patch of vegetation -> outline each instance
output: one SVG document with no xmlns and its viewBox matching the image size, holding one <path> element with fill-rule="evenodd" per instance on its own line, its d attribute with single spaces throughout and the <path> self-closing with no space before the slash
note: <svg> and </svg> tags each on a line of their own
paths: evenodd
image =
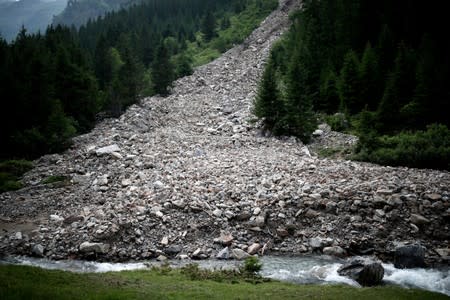
<svg viewBox="0 0 450 300">
<path fill-rule="evenodd" d="M 257 285 L 249 283 L 238 277 L 231 281 L 225 280 L 220 282 L 207 278 L 203 280 L 191 279 L 189 274 L 197 272 L 194 266 L 189 273 L 176 269 L 171 269 L 162 273 L 156 270 L 146 270 L 99 274 L 83 274 L 43 269 L 25 266 L 11 266 L 1 265 L 0 270 L 0 299 L 8 300 L 15 299 L 368 299 L 403 299 L 407 300 L 422 299 L 448 299 L 446 295 L 414 289 L 404 289 L 397 287 L 388 286 L 369 288 L 356 288 L 348 286 L 334 285 L 298 285 L 274 281 L 265 282 Z"/>
<path fill-rule="evenodd" d="M 393 136 L 387 135 L 378 136 L 369 132 L 365 135 L 361 137 L 357 149 L 357 153 L 353 158 L 357 160 L 368 161 L 380 164 L 394 166 L 400 166 L 441 169 L 450 170 L 450 130 L 444 125 L 435 125 L 427 126 L 427 130 L 412 132 L 405 131 Z"/>
<path fill-rule="evenodd" d="M 48 177 L 42 181 L 42 184 L 50 184 L 63 182 L 67 182 L 71 179 L 69 177 L 61 175 L 53 175 Z"/>
<path fill-rule="evenodd" d="M 17 190 L 23 187 L 23 185 L 20 181 L 20 177 L 25 173 L 33 168 L 31 161 L 21 160 L 7 160 L 9 161 L 4 161 L 0 163 L 0 193 L 8 191 Z"/>
<path fill-rule="evenodd" d="M 344 154 L 345 150 L 342 148 L 330 148 L 326 147 L 328 148 L 322 148 L 317 151 L 318 156 L 322 158 L 335 158 L 340 156 Z"/>
</svg>

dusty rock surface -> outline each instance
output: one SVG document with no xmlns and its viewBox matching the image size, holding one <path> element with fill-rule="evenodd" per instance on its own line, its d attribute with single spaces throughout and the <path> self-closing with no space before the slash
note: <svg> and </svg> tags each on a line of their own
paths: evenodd
<svg viewBox="0 0 450 300">
<path fill-rule="evenodd" d="M 0 254 L 19 254 L 44 256 L 52 259 L 77 258 L 115 261 L 137 259 L 176 257 L 199 259 L 214 257 L 227 246 L 234 257 L 244 257 L 246 253 L 280 253 L 291 255 L 334 249 L 344 249 L 338 253 L 357 254 L 375 254 L 388 260 L 400 244 L 414 243 L 426 247 L 427 262 L 448 262 L 450 203 L 449 199 L 450 173 L 441 171 L 386 167 L 349 161 L 321 159 L 311 155 L 307 147 L 294 138 L 274 138 L 263 132 L 258 122 L 252 122 L 251 107 L 270 47 L 289 26 L 288 13 L 298 6 L 298 1 L 281 1 L 280 5 L 243 44 L 230 50 L 218 59 L 197 69 L 193 75 L 176 81 L 171 96 L 165 98 L 155 97 L 143 99 L 140 105 L 134 105 L 118 119 L 106 119 L 90 133 L 76 138 L 73 147 L 63 154 L 44 156 L 35 162 L 36 167 L 25 176 L 26 189 L 0 195 Z M 41 181 L 51 175 L 63 175 L 71 180 L 44 186 Z"/>
</svg>

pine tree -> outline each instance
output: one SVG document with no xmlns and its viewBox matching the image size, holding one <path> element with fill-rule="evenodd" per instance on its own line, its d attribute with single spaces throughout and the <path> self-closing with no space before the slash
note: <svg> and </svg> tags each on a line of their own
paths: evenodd
<svg viewBox="0 0 450 300">
<path fill-rule="evenodd" d="M 310 97 L 308 97 L 308 92 L 304 93 L 306 85 L 305 80 L 308 76 L 308 71 L 302 64 L 303 58 L 307 57 L 307 49 L 301 48 L 302 47 L 296 49 L 292 57 L 292 58 L 286 79 L 286 110 L 287 112 L 283 121 L 283 126 L 287 127 L 287 133 L 297 136 L 305 143 L 306 143 L 310 140 L 312 132 L 316 129 L 317 123 L 313 111 L 313 105 Z"/>
<path fill-rule="evenodd" d="M 361 99 L 361 103 L 365 106 L 370 110 L 375 111 L 381 98 L 380 87 L 382 85 L 380 71 L 377 56 L 374 49 L 371 47 L 370 43 L 367 43 L 362 59 L 360 66 L 361 93 L 360 95 Z"/>
<path fill-rule="evenodd" d="M 401 109 L 411 101 L 415 85 L 414 69 L 415 67 L 411 62 L 414 58 L 404 43 L 400 43 L 395 61 L 395 66 L 393 71 L 389 76 L 383 96 L 378 108 L 377 113 L 380 124 L 380 128 L 385 132 L 390 131 L 394 131 L 405 121 L 400 114 Z"/>
<path fill-rule="evenodd" d="M 208 10 L 202 24 L 202 29 L 203 37 L 206 42 L 208 42 L 216 36 L 216 20 L 214 15 L 211 10 Z"/>
<path fill-rule="evenodd" d="M 170 58 L 167 52 L 167 50 L 163 42 L 161 42 L 156 51 L 156 53 L 152 67 L 152 81 L 154 85 L 154 91 L 158 94 L 163 96 L 167 96 L 169 92 L 168 89 L 172 81 L 174 76 L 173 71 L 173 67 L 170 61 Z"/>
<path fill-rule="evenodd" d="M 358 59 L 354 51 L 349 51 L 345 56 L 343 66 L 341 70 L 339 79 L 338 84 L 338 88 L 339 96 L 341 103 L 341 110 L 342 110 L 351 114 L 354 114 L 358 112 L 363 108 L 363 104 L 361 100 L 361 86 L 359 70 L 359 64 Z"/>
<path fill-rule="evenodd" d="M 320 94 L 319 92 L 320 100 L 319 104 L 315 109 L 321 111 L 331 114 L 337 112 L 339 108 L 340 102 L 338 93 L 337 84 L 338 79 L 335 73 L 332 69 L 326 69 L 320 88 Z"/>
<path fill-rule="evenodd" d="M 259 86 L 257 96 L 255 100 L 254 105 L 253 113 L 259 118 L 263 118 L 265 125 L 269 130 L 273 130 L 284 115 L 285 111 L 284 109 L 284 105 L 280 97 L 280 94 L 278 90 L 276 76 L 276 70 L 274 64 L 273 58 L 271 58 L 265 68 L 263 76 Z"/>
</svg>

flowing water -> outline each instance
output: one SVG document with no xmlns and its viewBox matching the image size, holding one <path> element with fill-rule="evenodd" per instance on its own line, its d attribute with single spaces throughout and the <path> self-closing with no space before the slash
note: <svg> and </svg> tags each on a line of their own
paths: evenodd
<svg viewBox="0 0 450 300">
<path fill-rule="evenodd" d="M 340 276 L 337 271 L 344 261 L 325 256 L 282 257 L 276 256 L 263 256 L 261 260 L 263 267 L 260 274 L 264 277 L 301 284 L 346 284 L 359 287 L 358 283 L 346 277 Z M 385 275 L 383 281 L 387 284 L 398 285 L 407 288 L 419 288 L 442 293 L 450 296 L 450 267 L 442 269 L 397 269 L 391 264 L 383 264 L 385 271 Z M 104 272 L 145 269 L 155 266 L 160 266 L 162 263 L 154 261 L 125 263 L 109 263 L 72 260 L 53 261 L 45 259 L 32 258 L 28 257 L 15 257 L 1 260 L 0 263 L 7 264 L 13 264 L 35 266 L 50 269 L 55 269 L 76 272 Z M 185 260 L 170 260 L 169 263 L 172 267 L 181 267 L 190 263 L 197 263 L 201 268 L 214 269 L 224 269 L 237 268 L 240 263 L 236 261 L 210 260 L 195 261 Z"/>
</svg>

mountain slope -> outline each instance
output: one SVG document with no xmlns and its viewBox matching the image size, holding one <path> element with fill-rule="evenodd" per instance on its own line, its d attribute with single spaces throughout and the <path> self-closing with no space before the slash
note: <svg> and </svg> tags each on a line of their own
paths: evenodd
<svg viewBox="0 0 450 300">
<path fill-rule="evenodd" d="M 428 248 L 428 258 L 438 262 L 434 248 L 446 248 L 449 233 L 446 223 L 448 217 L 450 176 L 449 172 L 383 167 L 363 163 L 324 160 L 311 156 L 307 148 L 295 139 L 266 137 L 258 124 L 252 122 L 251 106 L 270 48 L 288 26 L 288 13 L 298 7 L 299 1 L 281 0 L 280 5 L 243 44 L 232 49 L 210 64 L 197 68 L 194 74 L 177 81 L 171 95 L 166 98 L 155 97 L 143 99 L 140 105 L 134 105 L 118 119 L 105 120 L 90 133 L 77 138 L 73 148 L 62 154 L 43 157 L 36 162 L 36 168 L 25 177 L 28 188 L 0 195 L 1 204 L 0 227 L 6 231 L 0 244 L 0 252 L 30 254 L 34 244 L 41 244 L 49 258 L 79 257 L 108 260 L 146 259 L 163 254 L 170 256 L 185 254 L 193 258 L 212 257 L 228 243 L 225 234 L 230 233 L 234 239 L 232 246 L 247 250 L 253 244 L 265 245 L 268 250 L 292 254 L 316 251 L 333 242 L 351 253 L 373 252 L 387 258 L 397 241 L 419 241 Z M 40 184 L 49 175 L 62 175 L 71 179 L 52 185 Z M 85 242 L 98 242 L 90 249 Z"/>
</svg>

